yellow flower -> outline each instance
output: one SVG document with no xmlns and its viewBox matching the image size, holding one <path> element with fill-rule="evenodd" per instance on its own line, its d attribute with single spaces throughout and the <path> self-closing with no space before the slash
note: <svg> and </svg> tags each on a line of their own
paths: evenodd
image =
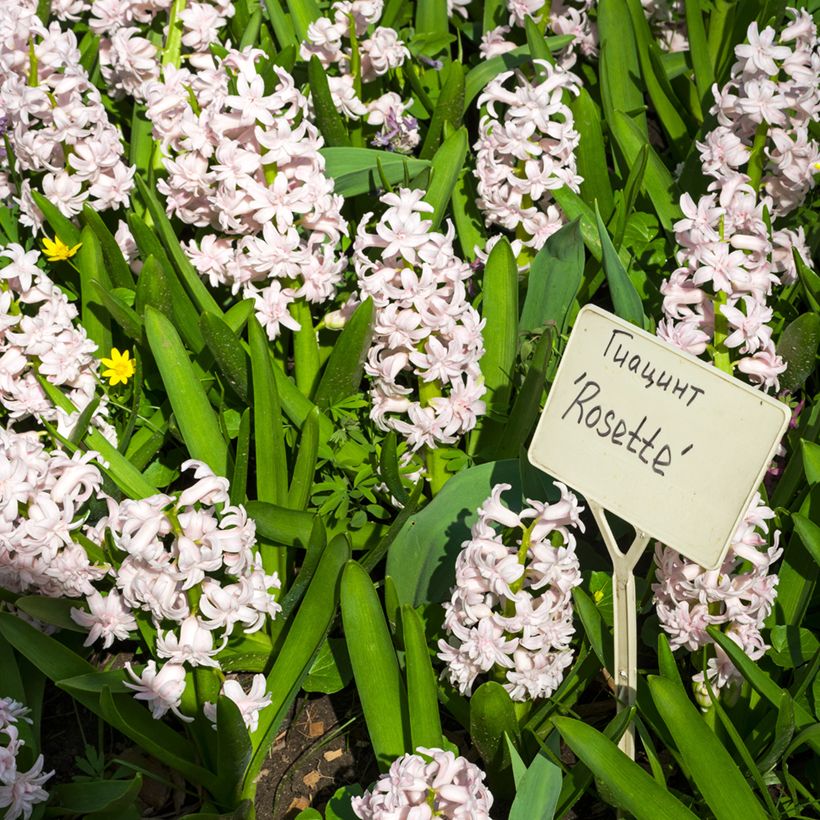
<svg viewBox="0 0 820 820">
<path fill-rule="evenodd" d="M 121 354 L 116 348 L 112 348 L 111 354 L 111 358 L 102 358 L 101 362 L 107 369 L 102 372 L 103 377 L 108 378 L 111 387 L 121 383 L 125 384 L 135 373 L 135 361 L 131 359 L 128 349 Z"/>
<path fill-rule="evenodd" d="M 53 240 L 45 236 L 43 240 L 43 249 L 47 259 L 51 262 L 64 261 L 74 256 L 81 246 L 81 242 L 71 248 L 56 236 Z"/>
</svg>

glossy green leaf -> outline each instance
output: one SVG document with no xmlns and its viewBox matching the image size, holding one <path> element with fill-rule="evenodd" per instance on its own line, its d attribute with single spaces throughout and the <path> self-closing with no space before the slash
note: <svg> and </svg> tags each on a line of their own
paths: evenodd
<svg viewBox="0 0 820 820">
<path fill-rule="evenodd" d="M 120 329 L 130 338 L 137 343 L 142 342 L 143 326 L 139 315 L 128 305 L 108 290 L 107 286 L 93 278 L 88 283 L 88 287 L 96 298 L 96 304 L 101 305 L 115 321 Z M 108 354 L 111 348 L 111 338 L 99 345 L 101 353 Z"/>
<path fill-rule="evenodd" d="M 381 770 L 386 770 L 395 758 L 410 750 L 408 731 L 403 712 L 407 703 L 407 695 L 379 597 L 369 575 L 358 563 L 350 561 L 345 568 L 341 588 L 341 609 L 343 626 L 356 684 L 373 750 Z"/>
<path fill-rule="evenodd" d="M 489 496 L 493 486 L 499 483 L 507 483 L 520 488 L 520 482 L 517 458 L 484 464 L 466 469 L 450 479 L 430 503 L 409 518 L 391 544 L 388 553 L 386 573 L 394 580 L 400 603 L 418 606 L 428 603 L 448 601 L 455 574 L 455 561 L 464 540 L 470 537 L 470 528 L 476 519 L 476 510 Z"/>
<path fill-rule="evenodd" d="M 818 564 L 820 564 L 820 526 L 805 516 L 798 513 L 792 513 L 792 519 L 795 530 L 803 544 Z"/>
<path fill-rule="evenodd" d="M 617 315 L 638 326 L 643 328 L 644 320 L 643 307 L 641 299 L 624 268 L 600 216 L 596 209 L 598 229 L 602 247 L 603 257 L 602 261 L 607 279 L 614 310 Z"/>
<path fill-rule="evenodd" d="M 637 820 L 696 820 L 697 816 L 690 811 L 668 791 L 657 783 L 651 775 L 624 754 L 615 743 L 592 727 L 580 721 L 564 717 L 554 717 L 553 722 L 566 743 L 600 781 L 604 783 L 614 801 Z"/>
<path fill-rule="evenodd" d="M 158 367 L 170 401 L 179 430 L 191 456 L 208 464 L 217 475 L 227 476 L 227 446 L 221 432 L 216 415 L 208 400 L 204 388 L 195 374 L 186 351 L 174 327 L 165 316 L 151 307 L 147 307 L 145 313 L 145 327 L 146 337 Z"/>
<path fill-rule="evenodd" d="M 446 123 L 455 131 L 460 128 L 465 108 L 465 77 L 464 70 L 460 62 L 451 62 L 449 66 L 447 75 L 436 103 L 426 136 L 419 155 L 423 159 L 431 159 L 434 155 L 441 142 Z M 446 6 L 446 0 L 429 0 L 429 2 Z M 419 0 L 419 10 L 427 0 Z"/>
<path fill-rule="evenodd" d="M 787 366 L 786 371 L 780 375 L 780 390 L 794 392 L 801 388 L 815 368 L 818 349 L 820 345 L 820 315 L 812 312 L 803 314 L 791 322 L 783 331 L 777 343 L 777 354 L 782 357 Z"/>
<path fill-rule="evenodd" d="M 297 455 L 290 486 L 288 492 L 288 507 L 297 510 L 304 510 L 310 498 L 316 467 L 319 443 L 319 418 L 320 414 L 317 407 L 307 415 L 301 431 Z"/>
<path fill-rule="evenodd" d="M 98 280 L 106 285 L 106 290 L 110 290 L 111 286 L 106 273 L 101 246 L 94 232 L 87 226 L 82 229 L 80 237 L 81 246 L 73 259 L 80 273 L 81 301 L 81 321 L 89 339 L 96 343 L 98 350 L 106 354 L 112 349 L 112 333 L 109 315 L 103 308 L 93 283 Z"/>
<path fill-rule="evenodd" d="M 510 789 L 511 759 L 505 740 L 505 734 L 515 746 L 519 743 L 519 731 L 513 703 L 509 695 L 502 685 L 494 681 L 488 681 L 477 687 L 470 700 L 470 737 L 485 764 L 484 768 L 493 779 L 490 784 L 494 792 L 509 796 Z"/>
<path fill-rule="evenodd" d="M 436 676 L 432 666 L 423 624 L 419 614 L 411 607 L 406 605 L 401 608 L 401 616 L 405 653 L 409 723 L 413 749 L 422 747 L 442 748 L 442 732 L 438 704 Z"/>
<path fill-rule="evenodd" d="M 599 40 L 599 77 L 604 118 L 610 124 L 615 110 L 622 111 L 632 116 L 640 133 L 648 140 L 647 118 L 643 110 L 644 103 L 638 50 L 626 0 L 599 0 L 597 8 L 597 24 Z"/>
<path fill-rule="evenodd" d="M 531 263 L 524 302 L 519 322 L 519 333 L 530 333 L 553 323 L 557 331 L 562 334 L 567 328 L 570 310 L 580 287 L 585 265 L 584 246 L 580 231 L 580 220 L 576 218 L 550 237 Z"/>
<path fill-rule="evenodd" d="M 55 816 L 70 817 L 79 815 L 90 816 L 97 812 L 121 812 L 134 805 L 142 786 L 142 775 L 138 773 L 131 780 L 107 780 L 70 783 L 58 783 L 49 789 L 49 801 L 48 814 Z"/>
<path fill-rule="evenodd" d="M 424 200 L 434 208 L 433 213 L 429 215 L 435 229 L 440 225 L 445 215 L 452 195 L 462 171 L 468 148 L 468 134 L 466 128 L 460 127 L 451 134 L 441 145 L 435 153 L 431 161 L 431 177 Z"/>
<path fill-rule="evenodd" d="M 598 233 L 595 212 L 582 198 L 568 187 L 563 187 L 550 192 L 569 221 L 580 219 L 580 230 L 585 245 L 592 256 L 597 260 L 601 260 L 602 254 L 601 241 Z"/>
<path fill-rule="evenodd" d="M 401 481 L 397 451 L 397 437 L 395 431 L 391 429 L 382 442 L 379 461 L 379 475 L 384 481 L 392 495 L 404 504 L 407 502 L 409 496 Z"/>
<path fill-rule="evenodd" d="M 578 174 L 583 178 L 580 188 L 581 199 L 591 208 L 597 202 L 604 220 L 608 220 L 614 208 L 614 198 L 608 168 L 599 108 L 586 89 L 582 87 L 579 92 L 570 102 L 575 128 L 579 132 L 580 141 L 575 151 Z"/>
<path fill-rule="evenodd" d="M 244 780 L 245 788 L 257 777 L 275 740 L 278 728 L 299 691 L 301 682 L 307 674 L 326 636 L 336 610 L 341 572 L 350 555 L 349 543 L 341 535 L 330 542 L 323 553 L 300 606 L 293 619 L 286 637 L 267 680 L 267 689 L 271 694 L 272 704 L 260 714 L 259 725 L 251 737 L 254 752 Z"/>
<path fill-rule="evenodd" d="M 635 163 L 631 165 L 616 216 L 613 243 L 616 250 L 620 250 L 629 218 L 632 213 L 638 193 L 642 187 L 648 159 L 648 145 L 644 144 L 640 149 Z"/>
<path fill-rule="evenodd" d="M 316 0 L 287 0 L 287 5 L 292 19 L 295 32 L 301 42 L 307 40 L 307 31 L 310 23 L 321 17 L 321 11 Z"/>
<path fill-rule="evenodd" d="M 541 750 L 533 760 L 516 787 L 516 795 L 510 810 L 509 820 L 552 820 L 562 788 L 562 777 L 560 768 L 550 761 Z"/>
<path fill-rule="evenodd" d="M 256 317 L 252 317 L 248 323 L 248 336 L 252 374 L 253 411 L 256 476 L 256 496 L 260 501 L 283 505 L 287 498 L 287 465 L 278 386 L 270 356 L 268 340 Z"/>
<path fill-rule="evenodd" d="M 360 388 L 365 360 L 370 347 L 373 332 L 374 310 L 372 299 L 368 297 L 357 308 L 346 324 L 333 348 L 314 396 L 315 404 L 320 408 L 330 407 L 353 395 Z"/>
<path fill-rule="evenodd" d="M 734 820 L 738 817 L 765 820 L 766 814 L 730 754 L 706 723 L 681 686 L 665 678 L 649 675 L 648 682 L 651 695 L 657 709 L 672 735 L 698 789 L 718 820 Z"/>
<path fill-rule="evenodd" d="M 82 218 L 84 223 L 94 232 L 101 247 L 106 269 L 114 286 L 134 289 L 134 277 L 114 236 L 98 213 L 87 202 L 83 204 Z"/>
<path fill-rule="evenodd" d="M 306 547 L 313 527 L 314 514 L 300 510 L 292 509 L 262 501 L 251 500 L 247 502 L 244 506 L 256 523 L 257 532 L 272 543 L 284 546 Z"/>
<path fill-rule="evenodd" d="M 359 147 L 326 147 L 320 150 L 326 162 L 326 175 L 334 180 L 335 192 L 344 197 L 352 197 L 360 194 L 373 192 L 382 187 L 377 164 L 377 160 L 391 185 L 403 182 L 405 177 L 405 169 L 411 179 L 429 167 L 429 161 L 406 157 L 391 152 Z"/>
<path fill-rule="evenodd" d="M 632 166 L 637 160 L 641 148 L 646 145 L 648 153 L 647 167 L 644 176 L 644 187 L 663 227 L 667 232 L 672 232 L 674 223 L 682 214 L 679 205 L 680 194 L 671 173 L 632 119 L 620 110 L 614 112 L 608 122 L 612 134 L 628 166 Z"/>
<path fill-rule="evenodd" d="M 246 770 L 252 756 L 253 750 L 246 726 L 239 708 L 234 701 L 223 695 L 219 695 L 216 702 L 217 708 L 217 778 L 211 789 L 219 797 L 225 808 L 231 808 L 240 800 L 241 788 Z"/>
<path fill-rule="evenodd" d="M 714 77 L 713 65 L 709 54 L 705 28 L 699 0 L 684 0 L 684 6 L 687 36 L 689 43 L 689 55 L 694 71 L 695 81 L 701 105 L 705 107 L 710 98 Z"/>
<path fill-rule="evenodd" d="M 223 319 L 212 313 L 203 312 L 200 317 L 200 328 L 207 347 L 213 356 L 218 369 L 230 387 L 243 402 L 247 403 L 251 395 L 249 377 L 249 364 L 248 357 L 239 339 Z"/>
<path fill-rule="evenodd" d="M 485 323 L 483 334 L 485 346 L 485 353 L 480 362 L 481 369 L 487 391 L 484 398 L 489 412 L 506 415 L 512 388 L 512 378 L 518 343 L 518 268 L 509 241 L 502 237 L 492 248 L 485 267 L 483 283 L 482 318 Z"/>
<path fill-rule="evenodd" d="M 74 632 L 87 633 L 86 629 L 78 625 L 71 617 L 71 611 L 74 607 L 84 612 L 81 599 L 54 598 L 38 595 L 30 595 L 17 598 L 15 607 L 30 616 L 44 623 Z"/>
<path fill-rule="evenodd" d="M 472 172 L 466 168 L 461 171 L 452 193 L 452 208 L 453 218 L 463 258 L 472 261 L 476 259 L 476 249 L 482 250 L 486 243 L 486 234 L 482 215 L 479 210 L 476 203 L 477 195 L 475 183 Z"/>
<path fill-rule="evenodd" d="M 154 223 L 154 227 L 186 290 L 200 313 L 204 311 L 211 312 L 221 315 L 221 310 L 213 297 L 182 249 L 177 234 L 155 194 L 149 188 L 137 174 L 135 180 L 141 198 L 144 202 Z"/>
<path fill-rule="evenodd" d="M 308 66 L 308 76 L 316 125 L 323 137 L 326 146 L 350 146 L 350 141 L 346 127 L 332 99 L 326 70 L 314 54 L 310 59 Z"/>
<path fill-rule="evenodd" d="M 805 476 L 810 486 L 820 482 L 820 444 L 803 439 L 800 443 Z"/>
<path fill-rule="evenodd" d="M 55 205 L 38 191 L 31 189 L 31 195 L 37 208 L 41 211 L 52 232 L 52 236 L 62 240 L 66 245 L 73 247 L 81 242 L 81 232 L 68 218 L 63 215 Z"/>
<path fill-rule="evenodd" d="M 352 679 L 352 668 L 344 639 L 331 638 L 323 644 L 311 667 L 310 671 L 302 683 L 302 691 L 330 694 L 340 691 L 349 684 Z"/>
<path fill-rule="evenodd" d="M 290 45 L 299 43 L 291 19 L 286 13 L 279 0 L 264 0 L 265 7 L 267 11 L 273 30 L 281 48 L 285 48 Z"/>
</svg>

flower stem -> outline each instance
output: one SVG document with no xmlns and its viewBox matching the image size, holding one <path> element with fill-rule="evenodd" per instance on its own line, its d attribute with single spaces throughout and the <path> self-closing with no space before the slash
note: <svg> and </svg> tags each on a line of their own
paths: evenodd
<svg viewBox="0 0 820 820">
<path fill-rule="evenodd" d="M 180 15 L 186 6 L 187 0 L 173 0 L 169 13 L 168 32 L 165 44 L 162 51 L 161 66 L 172 65 L 179 68 L 181 60 L 181 51 L 182 27 L 180 19 Z"/>
<path fill-rule="evenodd" d="M 440 449 L 428 447 L 426 451 L 426 461 L 428 478 L 433 496 L 438 493 L 449 478 Z M 419 380 L 419 396 L 422 406 L 427 406 L 433 398 L 441 397 L 440 384 L 438 380 L 427 382 Z"/>
</svg>

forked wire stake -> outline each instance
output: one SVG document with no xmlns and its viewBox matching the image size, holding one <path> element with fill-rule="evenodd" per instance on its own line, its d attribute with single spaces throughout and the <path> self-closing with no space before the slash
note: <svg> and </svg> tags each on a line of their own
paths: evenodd
<svg viewBox="0 0 820 820">
<path fill-rule="evenodd" d="M 605 543 L 613 564 L 614 655 L 614 677 L 616 686 L 615 690 L 618 712 L 635 704 L 637 681 L 637 619 L 634 568 L 644 551 L 650 539 L 649 535 L 636 529 L 636 537 L 626 553 L 622 552 L 618 546 L 602 506 L 595 502 L 587 499 L 590 509 Z M 635 755 L 635 723 L 630 723 L 619 742 L 619 748 L 634 761 Z"/>
</svg>

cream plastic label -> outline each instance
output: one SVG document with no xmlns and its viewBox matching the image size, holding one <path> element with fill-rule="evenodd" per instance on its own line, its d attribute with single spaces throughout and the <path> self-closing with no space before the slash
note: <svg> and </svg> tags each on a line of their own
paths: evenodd
<svg viewBox="0 0 820 820">
<path fill-rule="evenodd" d="M 702 566 L 712 569 L 720 566 L 732 538 L 771 461 L 792 414 L 786 405 L 597 307 L 585 306 L 579 313 L 529 449 L 530 463 Z"/>
</svg>

